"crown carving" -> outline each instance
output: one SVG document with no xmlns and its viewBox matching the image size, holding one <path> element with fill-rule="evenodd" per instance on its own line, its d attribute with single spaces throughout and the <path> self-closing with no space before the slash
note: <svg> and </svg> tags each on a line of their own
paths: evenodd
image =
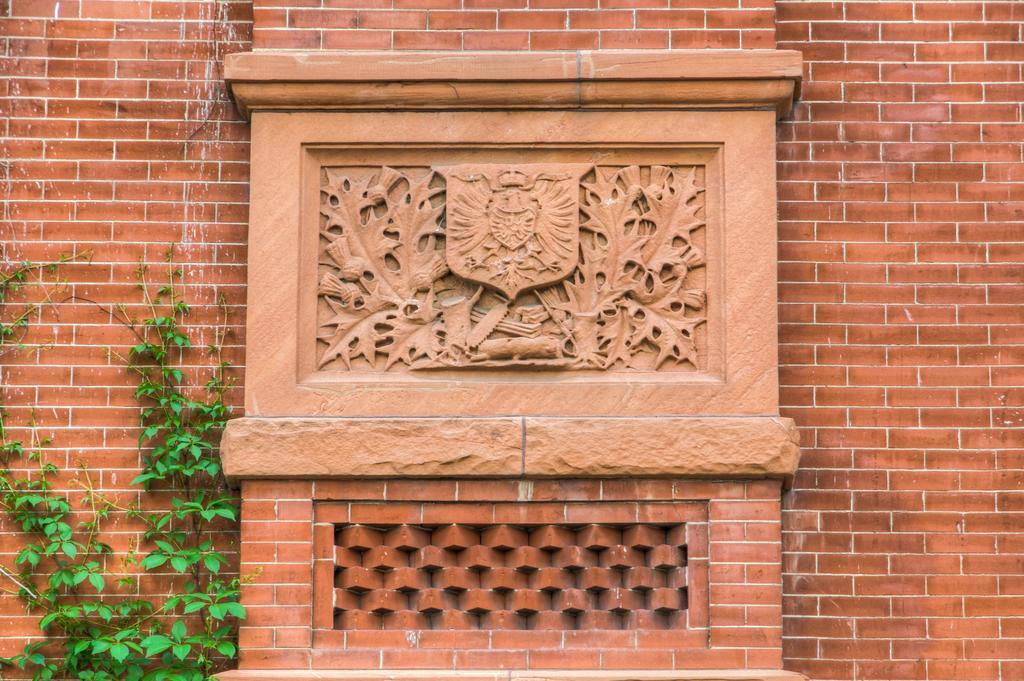
<svg viewBox="0 0 1024 681">
<path fill-rule="evenodd" d="M 504 172 L 498 175 L 498 184 L 503 187 L 524 187 L 527 183 L 527 177 L 524 173 L 517 170 L 511 169 Z"/>
</svg>

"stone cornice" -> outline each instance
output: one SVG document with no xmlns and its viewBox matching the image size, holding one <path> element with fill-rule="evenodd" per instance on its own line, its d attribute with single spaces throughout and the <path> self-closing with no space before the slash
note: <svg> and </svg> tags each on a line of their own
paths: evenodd
<svg viewBox="0 0 1024 681">
<path fill-rule="evenodd" d="M 338 110 L 609 109 L 774 109 L 781 118 L 789 112 L 799 89 L 802 59 L 799 52 L 786 50 L 676 50 L 670 51 L 536 52 L 347 52 L 261 51 L 229 55 L 225 60 L 225 77 L 241 112 L 247 116 L 257 111 Z"/>
</svg>

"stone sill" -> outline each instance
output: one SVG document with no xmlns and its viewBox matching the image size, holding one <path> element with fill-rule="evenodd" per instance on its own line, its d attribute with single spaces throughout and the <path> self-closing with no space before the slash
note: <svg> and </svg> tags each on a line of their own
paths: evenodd
<svg viewBox="0 0 1024 681">
<path fill-rule="evenodd" d="M 665 108 L 688 109 L 775 109 L 780 118 L 789 113 L 798 91 L 803 66 L 800 52 L 785 50 L 660 50 L 650 51 L 508 52 L 394 52 L 262 51 L 232 54 L 225 58 L 224 74 L 240 110 L 247 117 L 255 111 L 394 109 L 444 110 L 457 109 L 594 109 Z"/>
<path fill-rule="evenodd" d="M 640 477 L 663 476 L 715 478 L 781 478 L 788 483 L 795 472 L 800 454 L 796 426 L 790 418 L 758 417 L 545 418 L 541 417 L 452 418 L 329 418 L 245 417 L 228 422 L 221 447 L 225 474 L 232 480 L 259 478 L 401 477 Z"/>
<path fill-rule="evenodd" d="M 778 670 L 727 670 L 663 671 L 625 670 L 612 672 L 583 670 L 567 672 L 559 671 L 485 671 L 419 670 L 389 671 L 385 670 L 355 671 L 272 670 L 234 670 L 216 675 L 219 681 L 469 681 L 806 681 L 806 677 L 797 673 Z"/>
</svg>

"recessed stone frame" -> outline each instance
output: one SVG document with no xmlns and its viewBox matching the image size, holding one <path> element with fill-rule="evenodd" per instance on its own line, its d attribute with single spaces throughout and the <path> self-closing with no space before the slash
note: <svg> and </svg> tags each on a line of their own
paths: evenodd
<svg viewBox="0 0 1024 681">
<path fill-rule="evenodd" d="M 757 51 L 709 58 L 705 53 L 590 55 L 388 56 L 371 70 L 351 55 L 306 60 L 279 54 L 238 55 L 227 63 L 228 78 L 252 120 L 252 175 L 246 399 L 249 416 L 487 416 L 508 414 L 578 416 L 776 415 L 777 411 L 776 325 L 775 286 L 774 122 L 791 98 L 800 72 L 793 52 Z M 619 193 L 632 193 L 645 223 L 666 231 L 682 224 L 658 197 L 684 192 L 695 223 L 675 235 L 675 248 L 622 259 L 598 274 L 628 279 L 607 288 L 637 287 L 602 305 L 574 304 L 572 291 L 587 259 L 585 244 L 537 276 L 512 286 L 462 264 L 481 254 L 468 251 L 452 261 L 459 210 L 470 241 L 504 219 L 516 229 L 551 230 L 551 216 L 582 187 L 580 206 L 562 207 L 570 224 L 557 239 L 587 241 L 596 232 L 591 214 L 603 194 L 586 190 L 618 173 L 629 175 Z M 377 301 L 382 264 L 390 256 L 398 268 L 414 266 L 394 259 L 396 237 L 380 237 L 375 255 L 355 252 L 339 240 L 338 223 L 357 213 L 329 205 L 346 194 L 331 183 L 370 183 L 360 191 L 374 204 L 352 210 L 388 211 L 402 201 L 409 177 L 394 191 L 394 177 L 403 173 L 435 183 L 437 243 L 427 247 L 447 254 L 447 261 L 420 258 L 420 271 L 401 272 L 407 287 Z M 382 306 L 366 328 L 325 323 L 370 304 Z M 521 101 L 519 85 L 539 88 L 537 99 Z M 473 191 L 489 204 L 473 210 Z M 468 333 L 456 322 L 460 312 L 467 316 Z M 581 339 L 601 348 L 596 352 L 581 347 Z M 376 268 L 375 280 L 361 275 Z"/>
<path fill-rule="evenodd" d="M 272 275 L 250 280 L 249 342 L 247 393 L 250 409 L 266 415 L 482 415 L 512 413 L 544 415 L 674 415 L 708 413 L 771 413 L 776 399 L 776 347 L 774 340 L 775 308 L 764 304 L 764 291 L 775 287 L 774 259 L 761 254 L 774 248 L 773 195 L 749 191 L 731 209 L 739 218 L 729 227 L 722 196 L 724 143 L 663 142 L 686 115 L 642 112 L 629 117 L 649 139 L 610 150 L 608 142 L 593 143 L 593 133 L 599 122 L 590 114 L 444 114 L 345 114 L 343 129 L 365 139 L 378 130 L 413 130 L 401 148 L 381 140 L 388 148 L 301 144 L 294 150 L 300 158 L 299 189 L 288 198 L 264 190 L 258 163 L 254 162 L 252 252 L 249 257 L 253 275 L 264 268 L 255 261 L 267 246 L 274 259 Z M 702 172 L 707 226 L 702 229 L 706 263 L 700 290 L 703 324 L 693 326 L 693 361 L 664 363 L 655 370 L 534 371 L 440 368 L 429 371 L 386 371 L 318 365 L 324 350 L 316 340 L 327 311 L 317 309 L 320 259 L 321 180 L 326 171 L 338 169 L 452 165 L 484 161 L 496 165 L 588 162 L 601 157 L 603 173 L 635 165 L 687 167 Z M 753 119 L 734 132 L 738 147 L 752 148 L 771 138 L 772 117 L 755 116 L 767 125 L 760 130 Z M 555 135 L 537 131 L 538 126 L 570 127 L 570 120 L 577 137 L 592 136 L 586 146 L 539 142 Z M 459 131 L 460 146 L 423 143 L 430 130 L 442 124 L 449 129 L 459 122 L 474 129 Z M 263 323 L 263 313 L 276 300 L 291 300 L 298 296 L 291 323 L 274 313 L 274 323 Z M 301 197 L 296 228 L 262 202 L 291 203 Z M 307 114 L 278 122 L 298 134 L 309 135 L 319 114 Z M 773 188 L 773 170 L 748 163 L 742 175 L 749 182 L 760 172 L 768 189 Z M 517 138 L 497 147 L 482 140 L 512 126 L 519 129 Z M 288 165 L 280 159 L 273 167 L 274 192 L 287 185 Z M 262 113 L 254 124 L 254 155 L 262 147 L 260 119 L 278 116 Z M 626 122 L 605 119 L 605 138 Z M 284 150 L 270 144 L 278 160 Z M 273 358 L 260 359 L 261 353 L 274 351 Z M 346 396 L 357 389 L 358 401 Z M 549 119 L 523 121 L 524 116 Z M 293 257 L 294 267 L 282 267 Z"/>
</svg>

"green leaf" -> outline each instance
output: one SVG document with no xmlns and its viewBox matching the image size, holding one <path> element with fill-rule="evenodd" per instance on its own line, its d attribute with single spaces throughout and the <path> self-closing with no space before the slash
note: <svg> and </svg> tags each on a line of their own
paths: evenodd
<svg viewBox="0 0 1024 681">
<path fill-rule="evenodd" d="M 104 589 L 105 583 L 104 579 L 102 575 L 98 573 L 94 573 L 89 576 L 89 582 L 95 588 L 98 593 Z"/>
<path fill-rule="evenodd" d="M 141 644 L 145 651 L 146 657 L 151 657 L 163 652 L 172 646 L 172 641 L 164 635 L 151 635 L 142 640 Z"/>
<path fill-rule="evenodd" d="M 246 610 L 239 602 L 228 602 L 223 604 L 228 613 L 229 614 L 239 619 L 244 619 L 246 616 Z"/>
<path fill-rule="evenodd" d="M 132 485 L 136 485 L 145 483 L 158 477 L 151 473 L 144 473 L 135 477 L 131 482 Z"/>
<path fill-rule="evenodd" d="M 183 609 L 183 614 L 190 614 L 203 609 L 206 605 L 206 603 L 202 601 L 198 601 L 187 604 Z"/>
<path fill-rule="evenodd" d="M 180 660 L 184 660 L 188 656 L 191 651 L 191 646 L 188 644 L 181 644 L 173 646 L 172 653 Z"/>
<path fill-rule="evenodd" d="M 233 658 L 236 653 L 236 647 L 231 641 L 222 641 L 216 645 L 216 650 L 222 655 L 228 658 Z"/>
<path fill-rule="evenodd" d="M 39 628 L 43 631 L 47 631 L 53 622 L 60 618 L 60 612 L 53 612 L 55 613 L 50 613 L 42 618 L 39 623 Z"/>
<path fill-rule="evenodd" d="M 151 554 L 144 559 L 143 558 L 142 565 L 143 569 L 148 570 L 158 567 L 167 562 L 168 558 L 167 556 L 159 554 Z"/>
<path fill-rule="evenodd" d="M 109 652 L 110 656 L 118 662 L 123 662 L 131 652 L 128 646 L 122 643 L 119 643 L 112 646 Z"/>
<path fill-rule="evenodd" d="M 221 565 L 222 558 L 217 554 L 208 554 L 203 558 L 203 563 L 210 572 L 217 574 Z"/>
</svg>

